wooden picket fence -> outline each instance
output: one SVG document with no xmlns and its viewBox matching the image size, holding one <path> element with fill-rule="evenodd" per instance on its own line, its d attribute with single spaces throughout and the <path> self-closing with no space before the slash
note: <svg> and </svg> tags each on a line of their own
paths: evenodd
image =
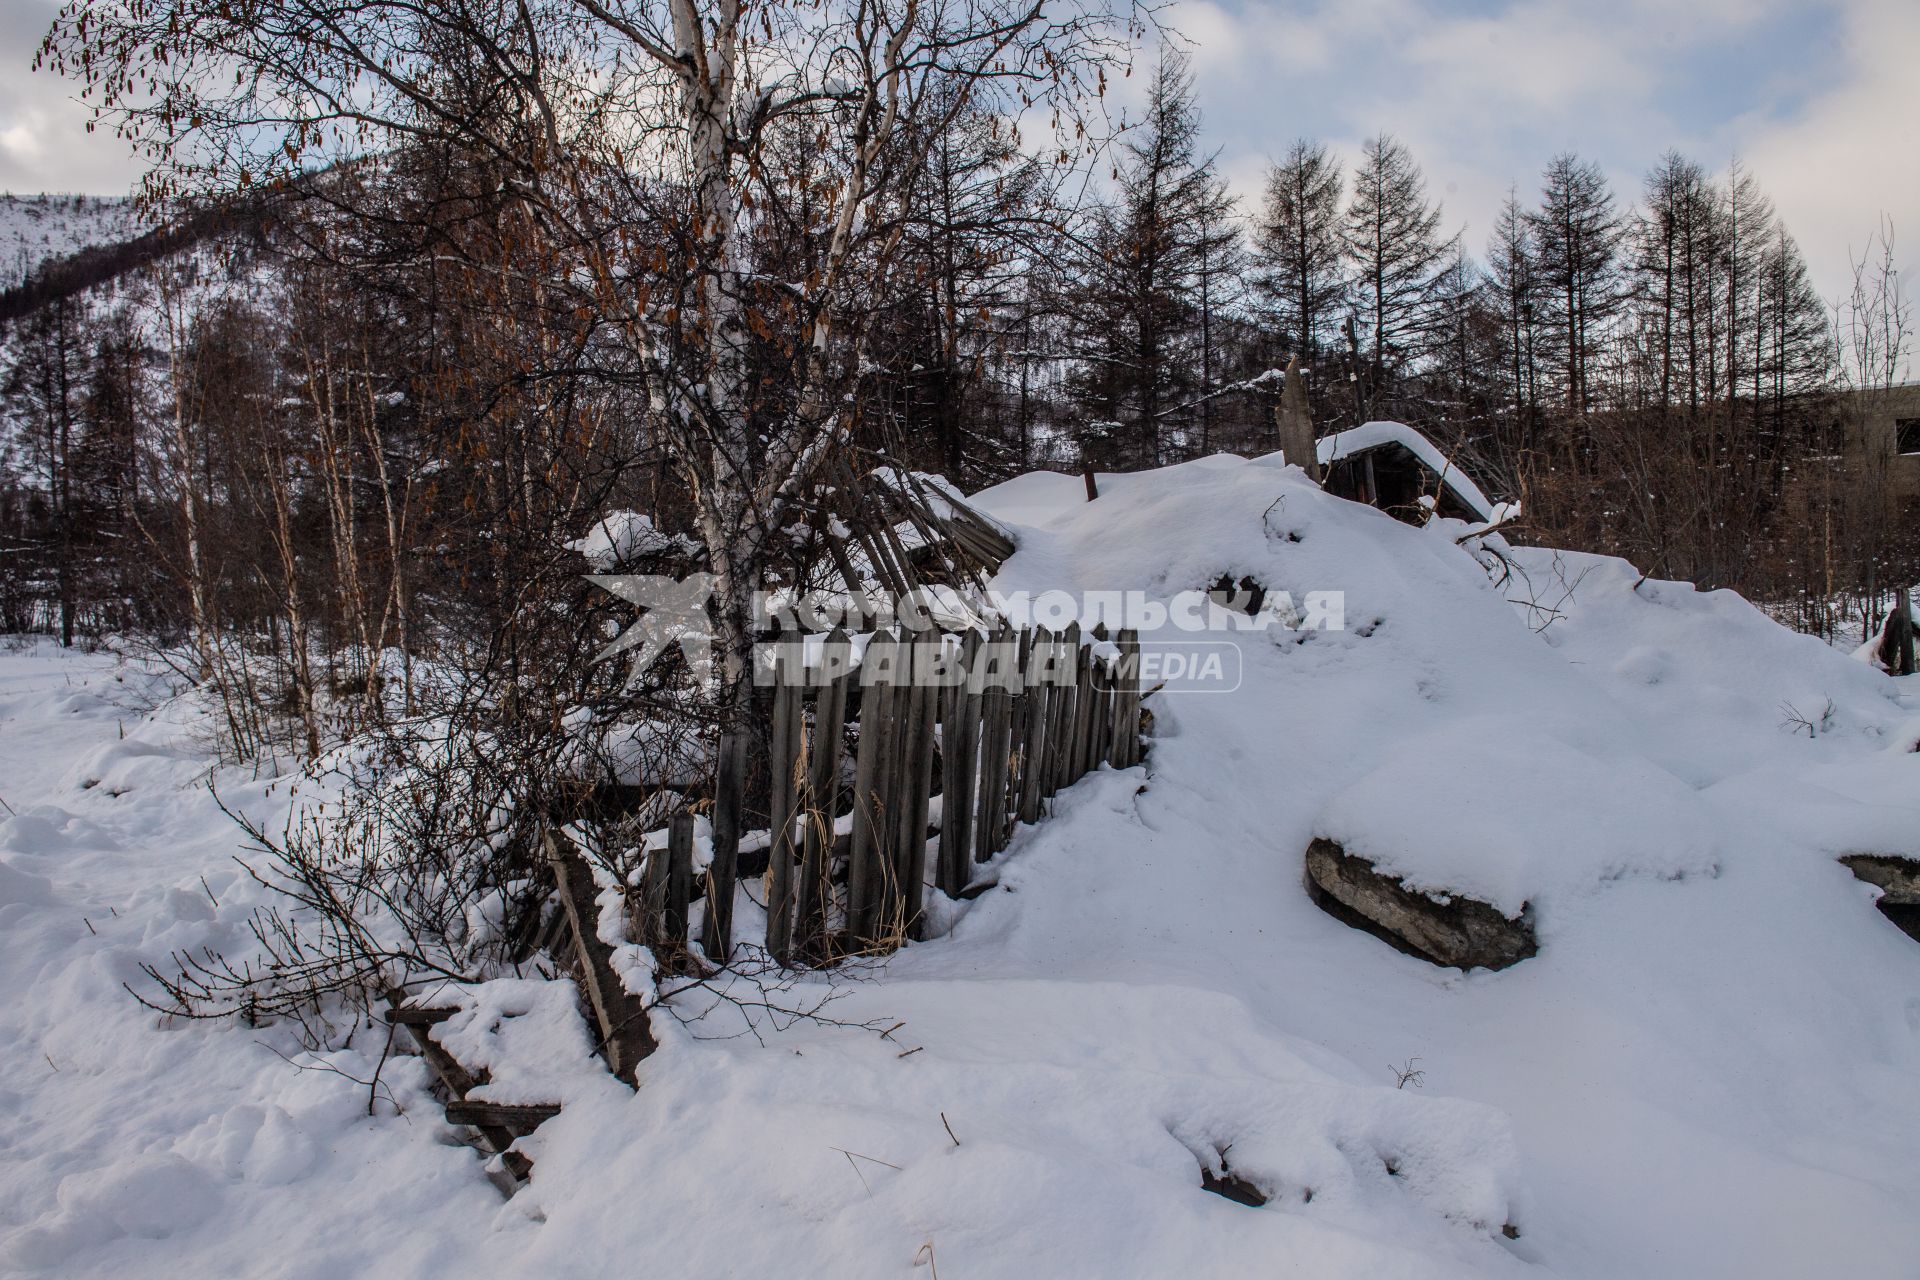
<svg viewBox="0 0 1920 1280">
<path fill-rule="evenodd" d="M 955 900 L 971 895 L 976 867 L 1005 848 L 1017 824 L 1037 822 L 1049 797 L 1103 764 L 1129 768 L 1141 759 L 1138 633 L 1123 630 L 1109 647 L 1102 629 L 1086 637 L 1074 623 L 1063 629 L 968 631 L 961 635 L 876 633 L 857 667 L 851 665 L 852 642 L 838 630 L 817 644 L 810 665 L 795 655 L 770 691 L 766 950 L 781 964 L 828 964 L 848 955 L 884 954 L 922 933 L 928 888 Z M 650 858 L 639 932 L 662 956 L 687 946 L 691 902 L 707 898 L 701 948 L 716 962 L 731 954 L 732 867 L 716 866 L 696 885 L 692 871 L 693 819 L 682 813 L 670 825 L 665 856 Z M 714 832 L 738 831 L 741 797 L 721 788 L 714 797 Z M 850 724 L 858 729 L 850 787 L 844 781 L 843 741 Z M 940 820 L 931 821 L 936 793 Z"/>
<path fill-rule="evenodd" d="M 838 630 L 817 646 L 816 662 L 793 661 L 770 691 L 767 951 L 781 965 L 830 964 L 847 956 L 885 954 L 922 933 L 928 888 L 957 900 L 977 891 L 975 868 L 1005 848 L 1018 824 L 1039 821 L 1048 798 L 1104 763 L 1127 768 L 1142 758 L 1138 634 L 1123 630 L 1111 648 L 1070 625 L 1063 631 L 970 631 L 961 636 L 876 634 L 856 667 L 849 638 Z M 688 959 L 692 905 L 706 898 L 701 948 L 717 962 L 732 958 L 731 911 L 743 797 L 723 784 L 714 793 L 715 862 L 698 884 L 693 873 L 695 818 L 683 810 L 669 824 L 665 848 L 648 857 L 641 894 L 628 899 L 630 936 L 649 945 L 662 965 L 676 970 Z M 579 847 L 558 827 L 545 837 L 559 903 L 550 950 L 573 972 L 598 1052 L 617 1079 L 635 1085 L 639 1063 L 655 1049 L 646 1002 L 628 990 L 599 931 L 594 877 Z M 530 1175 L 531 1161 L 515 1142 L 561 1111 L 559 1102 L 500 1104 L 470 1096 L 488 1075 L 457 1061 L 432 1032 L 459 1011 L 458 1002 L 418 1004 L 397 988 L 389 994 L 388 1022 L 407 1031 L 441 1084 L 448 1122 L 473 1129 L 479 1146 L 501 1157 L 492 1174 L 509 1196 Z M 843 785 L 843 742 L 849 725 L 858 727 L 851 788 Z M 742 750 L 743 733 L 722 744 L 720 776 L 727 776 L 726 752 Z M 932 682 L 956 657 L 964 679 Z M 937 761 L 941 818 L 931 827 Z M 722 832 L 731 832 L 729 858 L 719 856 Z"/>
</svg>

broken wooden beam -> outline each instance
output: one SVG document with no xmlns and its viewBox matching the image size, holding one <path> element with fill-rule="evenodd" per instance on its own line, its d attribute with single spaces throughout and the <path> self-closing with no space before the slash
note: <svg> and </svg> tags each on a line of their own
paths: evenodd
<svg viewBox="0 0 1920 1280">
<path fill-rule="evenodd" d="M 509 1130 L 517 1135 L 532 1131 L 542 1123 L 560 1114 L 562 1105 L 556 1103 L 512 1104 L 471 1099 L 449 1100 L 445 1109 L 449 1123 L 480 1128 L 488 1127 Z"/>
<path fill-rule="evenodd" d="M 431 1024 L 402 1020 L 393 1024 L 404 1027 L 419 1049 L 422 1057 L 450 1096 L 450 1104 L 459 1102 L 481 1082 L 431 1036 Z M 509 1149 L 517 1136 L 510 1128 L 486 1123 L 475 1124 L 487 1150 L 499 1155 L 511 1180 L 523 1181 L 531 1174 L 531 1161 L 525 1156 Z M 402 991 L 395 989 L 388 993 L 389 1015 L 407 1012 Z M 503 1185 L 502 1190 L 511 1196 L 512 1185 Z"/>
<path fill-rule="evenodd" d="M 556 891 L 572 924 L 583 984 L 598 1027 L 603 1052 L 615 1077 L 634 1084 L 636 1065 L 656 1048 L 648 1023 L 648 1013 L 641 999 L 627 990 L 612 964 L 612 948 L 599 938 L 596 895 L 591 871 L 573 841 L 562 833 L 549 830 L 546 849 L 555 874 Z"/>
</svg>

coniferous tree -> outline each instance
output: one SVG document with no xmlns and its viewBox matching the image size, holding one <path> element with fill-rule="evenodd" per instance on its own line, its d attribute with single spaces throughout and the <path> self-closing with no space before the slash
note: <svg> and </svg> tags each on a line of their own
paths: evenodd
<svg viewBox="0 0 1920 1280">
<path fill-rule="evenodd" d="M 1364 413 L 1384 392 L 1389 379 L 1425 353 L 1435 312 L 1437 284 L 1454 251 L 1455 240 L 1440 238 L 1441 209 L 1426 199 L 1424 176 L 1402 143 L 1383 133 L 1366 142 L 1344 219 L 1358 329 L 1352 340 L 1362 353 L 1360 384 Z"/>
<path fill-rule="evenodd" d="M 1082 368 L 1073 386 L 1096 410 L 1095 424 L 1088 428 L 1082 451 L 1101 464 L 1155 465 L 1177 450 L 1195 423 L 1211 365 L 1203 350 L 1211 297 L 1240 233 L 1230 218 L 1233 202 L 1215 170 L 1213 157 L 1198 153 L 1200 120 L 1186 58 L 1169 50 L 1155 69 L 1144 120 L 1125 142 L 1113 200 L 1095 209 L 1087 232 L 1076 296 L 1070 301 Z"/>
<path fill-rule="evenodd" d="M 1499 356 L 1505 403 L 1519 426 L 1518 448 L 1529 447 L 1538 403 L 1535 326 L 1539 291 L 1537 251 L 1531 222 L 1521 207 L 1515 190 L 1511 188 L 1496 219 L 1487 247 L 1488 295 L 1499 324 Z"/>
<path fill-rule="evenodd" d="M 1545 173 L 1541 205 L 1531 219 L 1536 248 L 1540 292 L 1560 360 L 1564 400 L 1569 412 L 1583 413 L 1591 404 L 1591 366 L 1622 301 L 1615 258 L 1622 228 L 1607 181 L 1597 165 L 1565 152 L 1553 158 Z"/>
<path fill-rule="evenodd" d="M 1285 160 L 1269 167 L 1255 242 L 1264 305 L 1287 355 L 1298 355 L 1310 365 L 1337 325 L 1346 292 L 1346 259 L 1341 220 L 1342 178 L 1337 163 L 1321 143 L 1302 139 L 1292 145 Z"/>
<path fill-rule="evenodd" d="M 1653 371 L 1654 403 L 1665 408 L 1679 403 L 1695 410 L 1703 397 L 1700 374 L 1705 336 L 1710 327 L 1712 261 L 1717 242 L 1715 198 L 1711 182 L 1699 165 L 1670 150 L 1646 178 L 1643 213 L 1634 228 L 1632 268 Z"/>
</svg>

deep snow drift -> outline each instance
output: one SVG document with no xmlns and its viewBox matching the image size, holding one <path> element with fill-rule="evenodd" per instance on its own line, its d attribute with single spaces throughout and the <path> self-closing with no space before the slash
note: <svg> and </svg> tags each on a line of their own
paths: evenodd
<svg viewBox="0 0 1920 1280">
<path fill-rule="evenodd" d="M 911 946 L 829 1006 L 836 1018 L 905 1023 L 888 1036 L 807 1024 L 757 1041 L 655 1015 L 663 1044 L 630 1094 L 586 1059 L 586 1040 L 543 984 L 491 983 L 487 1012 L 448 1026 L 470 1054 L 538 1061 L 566 1112 L 529 1138 L 534 1181 L 505 1205 L 439 1118 L 416 1059 L 388 1061 L 372 1118 L 365 1087 L 386 1038 L 377 1028 L 324 1059 L 298 1053 L 285 1027 L 162 1026 L 119 988 L 173 947 L 242 948 L 246 913 L 262 894 L 231 865 L 237 835 L 196 780 L 207 771 L 190 702 L 132 711 L 137 673 L 37 646 L 0 655 L 0 790 L 17 814 L 0 822 L 0 1268 L 69 1275 L 906 1275 L 931 1262 L 947 1276 L 1900 1275 L 1919 1249 L 1920 947 L 1886 922 L 1836 856 L 1853 850 L 1920 856 L 1920 693 L 1772 623 L 1734 596 L 1644 580 L 1618 560 L 1511 548 L 1505 581 L 1447 525 L 1417 530 L 1318 492 L 1295 469 L 1220 457 L 1148 474 L 1103 477 L 1093 504 L 1076 476 L 1028 475 L 977 499 L 1021 539 L 1000 588 L 1176 593 L 1247 576 L 1274 592 L 1344 591 L 1346 630 L 1241 632 L 1239 690 L 1158 694 L 1148 766 L 1086 778 L 1003 855 L 999 887 L 955 914 L 950 936 Z M 1319 833 L 1413 881 L 1533 911 L 1541 953 L 1502 973 L 1441 971 L 1323 915 L 1302 889 L 1301 853 Z M 296 783 L 220 775 L 221 797 L 263 816 L 285 811 Z M 1225 1163 L 1275 1196 L 1254 1209 L 1202 1192 L 1199 1168 Z"/>
</svg>

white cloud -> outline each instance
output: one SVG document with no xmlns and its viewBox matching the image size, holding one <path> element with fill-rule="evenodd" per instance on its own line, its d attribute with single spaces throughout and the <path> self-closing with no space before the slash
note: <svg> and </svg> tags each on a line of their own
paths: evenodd
<svg viewBox="0 0 1920 1280">
<path fill-rule="evenodd" d="M 36 48 L 59 8 L 53 0 L 0 0 L 0 189 L 20 193 L 46 191 L 125 195 L 137 181 L 143 169 L 131 158 L 126 143 L 105 130 L 87 133 L 88 110 L 74 100 L 76 86 L 46 71 L 30 72 Z"/>
<path fill-rule="evenodd" d="M 1883 208 L 1905 229 L 1906 244 L 1920 247 L 1920 168 L 1910 157 L 1920 134 L 1920 92 L 1909 87 L 1920 60 L 1920 4 L 1905 0 L 1508 0 L 1468 10 L 1447 0 L 1360 0 L 1295 7 L 1250 0 L 1185 0 L 1171 16 L 1195 41 L 1201 104 L 1233 188 L 1253 196 L 1262 162 L 1300 135 L 1319 137 L 1349 158 L 1363 138 L 1382 129 L 1400 136 L 1420 161 L 1453 226 L 1466 225 L 1469 247 L 1478 249 L 1510 184 L 1534 198 L 1540 171 L 1555 152 L 1572 150 L 1603 165 L 1623 206 L 1638 198 L 1641 177 L 1663 151 L 1675 147 L 1717 170 L 1739 153 L 1767 186 L 1812 262 L 1820 289 L 1831 294 L 1844 279 L 1847 243 L 1860 244 Z"/>
<path fill-rule="evenodd" d="M 1749 165 L 1770 193 L 1806 255 L 1820 288 L 1831 298 L 1848 282 L 1848 254 L 1860 252 L 1883 212 L 1895 222 L 1908 278 L 1920 271 L 1920 168 L 1914 152 L 1920 145 L 1920 88 L 1916 87 L 1916 67 L 1920 67 L 1920 7 L 1909 0 L 1851 0 L 1845 23 L 1848 75 L 1819 94 L 1789 121 L 1751 124 L 1741 145 Z"/>
</svg>

